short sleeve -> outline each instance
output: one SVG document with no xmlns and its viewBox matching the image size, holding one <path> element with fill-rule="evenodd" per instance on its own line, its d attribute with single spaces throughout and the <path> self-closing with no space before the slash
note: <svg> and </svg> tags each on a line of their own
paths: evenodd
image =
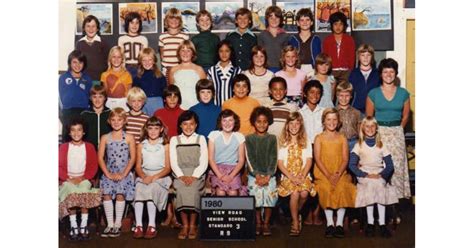
<svg viewBox="0 0 474 248">
<path fill-rule="evenodd" d="M 306 147 L 303 151 L 303 158 L 305 159 L 312 158 L 313 156 L 312 148 L 311 144 L 312 144 L 310 140 L 308 138 L 306 142 Z"/>
<path fill-rule="evenodd" d="M 376 98 L 375 100 L 377 93 L 377 92 L 379 89 L 379 87 L 375 88 L 369 91 L 368 96 L 372 102 L 375 102 Z"/>
<path fill-rule="evenodd" d="M 234 132 L 235 137 L 236 137 L 239 144 L 239 145 L 245 142 L 245 136 L 239 132 Z"/>
<path fill-rule="evenodd" d="M 408 99 L 410 95 L 408 91 L 404 88 L 400 88 L 402 87 L 398 88 L 401 89 L 401 94 L 402 92 L 401 96 L 403 104 L 407 99 Z"/>
<path fill-rule="evenodd" d="M 163 39 L 163 35 L 160 35 L 159 40 L 158 46 L 160 47 L 164 47 Z"/>
<path fill-rule="evenodd" d="M 215 131 L 211 131 L 208 136 L 209 140 L 214 142 L 215 139 L 220 135 L 220 131 L 214 130 Z"/>
<path fill-rule="evenodd" d="M 283 148 L 279 148 L 278 151 L 278 160 L 283 160 L 284 162 L 285 158 L 285 150 L 288 148 L 286 147 L 281 147 Z"/>
</svg>

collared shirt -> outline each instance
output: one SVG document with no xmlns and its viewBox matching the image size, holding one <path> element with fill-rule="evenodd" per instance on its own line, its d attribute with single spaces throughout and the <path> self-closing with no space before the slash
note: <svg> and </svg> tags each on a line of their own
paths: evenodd
<svg viewBox="0 0 474 248">
<path fill-rule="evenodd" d="M 101 42 L 101 38 L 100 36 L 96 34 L 93 38 L 92 41 L 90 41 L 87 39 L 87 35 L 86 35 L 79 40 L 79 41 L 83 41 L 83 40 L 90 43 L 95 42 L 93 41 Z"/>
<path fill-rule="evenodd" d="M 251 59 L 251 50 L 257 43 L 257 37 L 248 29 L 241 33 L 236 28 L 236 30 L 229 32 L 224 40 L 228 40 L 231 44 L 233 48 L 235 56 L 233 61 L 232 61 L 234 65 L 239 67 L 243 70 L 247 70 L 250 66 Z"/>
<path fill-rule="evenodd" d="M 343 109 L 339 106 L 336 107 L 339 113 L 339 118 L 342 124 L 341 128 L 339 129 L 340 133 L 344 135 L 347 139 L 356 138 L 358 137 L 358 126 L 360 122 L 361 114 L 360 116 L 360 111 L 350 106 L 346 109 Z"/>
<path fill-rule="evenodd" d="M 298 111 L 302 114 L 304 122 L 305 127 L 308 137 L 313 144 L 314 142 L 315 137 L 323 131 L 322 118 L 322 114 L 325 108 L 323 108 L 318 105 L 316 107 L 313 111 L 309 108 L 307 104 L 304 104 L 302 108 Z"/>
<path fill-rule="evenodd" d="M 67 157 L 67 161 L 68 167 L 67 169 L 69 178 L 70 177 L 78 177 L 83 176 L 86 168 L 86 151 L 85 144 L 83 141 L 83 143 L 79 145 L 74 145 L 76 144 L 69 143 L 69 147 Z"/>
<path fill-rule="evenodd" d="M 208 153 L 207 144 L 204 136 L 200 135 L 199 139 L 199 143 L 201 151 L 201 155 L 199 159 L 199 166 L 194 169 L 192 176 L 198 178 L 202 176 L 206 170 L 208 166 Z M 184 175 L 183 171 L 181 169 L 178 164 L 177 152 L 176 147 L 178 143 L 177 136 L 173 136 L 170 141 L 170 161 L 171 167 L 173 172 L 176 176 L 178 178 Z M 196 140 L 198 134 L 194 133 L 188 137 L 183 134 L 179 135 L 182 144 L 194 144 Z"/>
</svg>

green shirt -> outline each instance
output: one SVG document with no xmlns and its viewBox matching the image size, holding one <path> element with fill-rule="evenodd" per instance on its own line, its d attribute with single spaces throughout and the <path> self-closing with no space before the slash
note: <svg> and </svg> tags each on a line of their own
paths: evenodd
<svg viewBox="0 0 474 248">
<path fill-rule="evenodd" d="M 247 162 L 250 174 L 254 176 L 257 174 L 264 175 L 274 175 L 276 171 L 277 165 L 277 140 L 275 135 L 267 134 L 263 136 L 259 136 L 255 134 L 251 134 L 246 136 L 245 141 L 247 157 Z"/>
<path fill-rule="evenodd" d="M 409 94 L 407 90 L 403 88 L 398 87 L 392 100 L 388 101 L 384 96 L 381 90 L 381 86 L 373 89 L 369 92 L 368 96 L 374 105 L 375 113 L 375 117 L 377 121 L 389 122 L 394 121 L 400 121 L 402 117 L 403 108 L 405 101 L 409 98 Z"/>
<path fill-rule="evenodd" d="M 215 65 L 217 62 L 217 46 L 220 41 L 219 37 L 215 34 L 211 33 L 209 30 L 200 33 L 192 38 L 191 39 L 196 49 L 197 61 L 196 59 L 195 63 L 203 67 L 209 67 Z"/>
</svg>

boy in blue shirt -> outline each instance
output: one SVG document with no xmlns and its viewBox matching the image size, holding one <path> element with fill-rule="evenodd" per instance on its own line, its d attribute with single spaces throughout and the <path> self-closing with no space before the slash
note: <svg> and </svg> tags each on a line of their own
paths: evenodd
<svg viewBox="0 0 474 248">
<path fill-rule="evenodd" d="M 196 96 L 200 102 L 192 107 L 188 110 L 195 112 L 198 116 L 200 121 L 196 132 L 201 135 L 207 138 L 210 132 L 216 129 L 217 120 L 220 112 L 221 112 L 221 108 L 214 104 L 215 89 L 214 88 L 213 82 L 207 79 L 200 79 L 196 84 Z"/>
</svg>

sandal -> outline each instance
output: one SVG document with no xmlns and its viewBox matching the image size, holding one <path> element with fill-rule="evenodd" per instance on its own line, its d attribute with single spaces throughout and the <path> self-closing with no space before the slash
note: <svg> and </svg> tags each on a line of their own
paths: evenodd
<svg viewBox="0 0 474 248">
<path fill-rule="evenodd" d="M 298 227 L 293 224 L 292 224 L 289 235 L 295 237 L 300 235 L 300 229 L 298 229 Z"/>
<path fill-rule="evenodd" d="M 257 236 L 260 235 L 262 230 L 260 229 L 262 229 L 262 225 L 259 223 L 257 224 L 256 225 L 256 234 Z"/>
<path fill-rule="evenodd" d="M 187 226 L 183 226 L 181 229 L 181 230 L 178 235 L 178 239 L 182 240 L 186 239 L 188 235 L 189 227 Z"/>
<path fill-rule="evenodd" d="M 263 236 L 270 236 L 272 235 L 271 230 L 269 226 L 270 225 L 266 223 L 263 225 L 263 229 L 262 233 L 263 231 Z"/>
<path fill-rule="evenodd" d="M 197 226 L 192 226 L 191 224 L 188 236 L 189 239 L 196 239 L 197 235 Z"/>
</svg>

